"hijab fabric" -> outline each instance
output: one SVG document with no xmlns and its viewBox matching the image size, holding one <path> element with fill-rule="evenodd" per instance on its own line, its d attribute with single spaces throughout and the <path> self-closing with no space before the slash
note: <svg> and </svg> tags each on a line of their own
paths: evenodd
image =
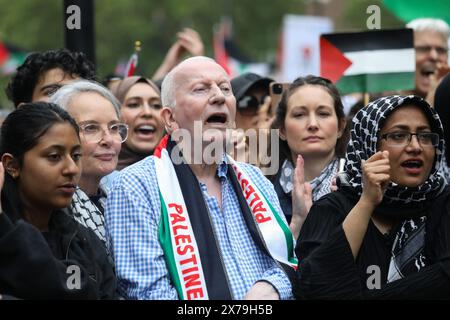
<svg viewBox="0 0 450 320">
<path fill-rule="evenodd" d="M 411 187 L 401 186 L 393 182 L 390 182 L 384 195 L 382 203 L 394 205 L 403 205 L 407 204 L 416 205 L 425 200 L 432 200 L 441 193 L 445 185 L 445 181 L 440 171 L 442 163 L 444 146 L 443 131 L 442 125 L 438 115 L 425 100 L 416 96 L 397 96 L 389 96 L 378 99 L 372 102 L 358 112 L 353 119 L 351 131 L 351 137 L 347 148 L 345 169 L 350 186 L 359 197 L 362 193 L 362 170 L 361 165 L 362 161 L 368 159 L 377 152 L 380 137 L 380 132 L 386 120 L 393 111 L 404 105 L 414 105 L 420 107 L 422 111 L 426 114 L 433 132 L 438 133 L 440 137 L 435 156 L 434 165 L 427 180 L 422 184 L 416 187 Z"/>
<path fill-rule="evenodd" d="M 140 76 L 133 76 L 122 79 L 116 87 L 111 91 L 114 95 L 119 101 L 122 106 L 124 104 L 126 95 L 131 88 L 133 86 L 137 83 L 145 83 L 149 85 L 157 92 L 159 96 L 161 95 L 160 91 L 157 85 L 150 80 L 144 77 Z M 152 155 L 152 152 L 148 152 L 142 153 L 136 151 L 129 148 L 126 142 L 122 144 L 121 152 L 119 154 L 119 159 L 117 169 L 120 170 L 143 159 L 148 156 Z"/>
<path fill-rule="evenodd" d="M 161 95 L 159 87 L 153 82 L 151 80 L 141 76 L 133 76 L 122 79 L 119 83 L 112 91 L 114 95 L 119 101 L 122 105 L 124 103 L 125 97 L 128 92 L 131 88 L 133 86 L 137 83 L 146 83 L 152 87 L 158 94 L 159 96 Z"/>
</svg>

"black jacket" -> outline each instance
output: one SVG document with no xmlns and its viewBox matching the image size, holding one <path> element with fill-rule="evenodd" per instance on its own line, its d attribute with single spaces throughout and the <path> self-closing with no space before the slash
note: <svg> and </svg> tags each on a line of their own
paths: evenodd
<svg viewBox="0 0 450 320">
<path fill-rule="evenodd" d="M 281 208 L 282 209 L 288 223 L 289 225 L 292 219 L 292 192 L 286 193 L 285 192 L 282 187 L 280 183 L 280 179 L 281 171 L 280 169 L 279 171 L 271 181 L 273 184 L 279 200 Z"/>
<path fill-rule="evenodd" d="M 387 283 L 387 277 L 391 255 L 391 249 L 395 239 L 396 229 L 388 235 L 382 234 L 370 220 L 370 222 L 357 257 L 354 259 L 342 226 L 344 219 L 357 202 L 356 198 L 342 191 L 338 191 L 327 195 L 314 203 L 303 226 L 297 243 L 296 252 L 299 262 L 297 273 L 298 291 L 294 293 L 298 299 L 417 299 L 450 298 L 450 192 L 448 188 L 442 194 L 427 205 L 427 219 L 424 251 L 429 265 L 419 271 L 395 282 Z M 381 289 L 369 289 L 367 283 L 371 275 L 370 266 L 378 266 L 381 271 Z"/>
<path fill-rule="evenodd" d="M 49 223 L 49 232 L 42 233 L 32 225 L 22 220 L 12 223 L 5 213 L 0 213 L 0 293 L 10 295 L 24 299 L 111 299 L 116 297 L 116 280 L 113 267 L 108 260 L 104 246 L 94 233 L 76 222 L 64 210 L 53 213 Z"/>
</svg>

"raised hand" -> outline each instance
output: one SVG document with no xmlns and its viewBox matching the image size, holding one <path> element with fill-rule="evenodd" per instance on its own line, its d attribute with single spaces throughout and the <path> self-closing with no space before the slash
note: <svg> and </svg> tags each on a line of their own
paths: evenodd
<svg viewBox="0 0 450 320">
<path fill-rule="evenodd" d="M 153 80 L 157 80 L 161 79 L 174 67 L 181 62 L 185 54 L 189 54 L 193 56 L 204 55 L 204 45 L 200 36 L 194 29 L 186 28 L 181 31 L 177 33 L 177 40 L 172 45 L 168 51 L 162 63 L 152 77 Z"/>
<path fill-rule="evenodd" d="M 361 200 L 365 201 L 365 202 L 374 206 L 378 205 L 382 201 L 384 193 L 389 183 L 390 179 L 390 172 L 389 155 L 388 151 L 379 151 L 372 156 L 366 161 L 362 164 L 363 180 L 363 191 L 361 196 Z"/>
<path fill-rule="evenodd" d="M 308 214 L 313 202 L 312 197 L 312 188 L 310 184 L 305 181 L 304 172 L 304 160 L 301 155 L 298 155 L 296 162 L 296 167 L 294 173 L 292 196 L 292 218 L 290 226 L 291 231 L 295 239 L 297 239 L 301 228 Z"/>
<path fill-rule="evenodd" d="M 434 100 L 435 92 L 438 86 L 444 77 L 449 73 L 450 73 L 450 66 L 446 64 L 441 63 L 437 63 L 435 72 L 434 73 L 430 75 L 429 80 L 430 78 L 430 85 L 429 90 L 426 97 L 426 101 L 431 105 L 434 105 Z"/>
<path fill-rule="evenodd" d="M 193 56 L 205 55 L 204 54 L 204 45 L 200 36 L 195 30 L 188 28 L 184 28 L 181 32 L 177 33 L 178 41 L 177 41 L 180 45 L 185 51 Z"/>
</svg>

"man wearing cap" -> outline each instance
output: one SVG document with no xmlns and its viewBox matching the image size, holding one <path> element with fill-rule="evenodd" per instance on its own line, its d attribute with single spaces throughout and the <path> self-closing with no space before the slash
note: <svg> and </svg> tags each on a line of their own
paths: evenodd
<svg viewBox="0 0 450 320">
<path fill-rule="evenodd" d="M 269 96 L 269 84 L 275 80 L 263 77 L 254 73 L 245 73 L 231 80 L 232 89 L 236 99 L 237 110 L 236 117 L 236 128 L 247 130 L 251 128 L 259 128 L 258 121 L 259 121 L 258 112 L 262 105 L 268 102 L 264 99 Z"/>
</svg>

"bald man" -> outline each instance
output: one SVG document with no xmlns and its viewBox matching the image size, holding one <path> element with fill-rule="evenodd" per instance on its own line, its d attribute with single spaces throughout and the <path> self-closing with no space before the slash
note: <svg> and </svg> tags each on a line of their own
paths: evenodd
<svg viewBox="0 0 450 320">
<path fill-rule="evenodd" d="M 168 134 L 161 142 L 153 155 L 121 171 L 109 197 L 105 216 L 119 281 L 120 294 L 129 299 L 221 299 L 292 299 L 293 267 L 296 263 L 293 252 L 294 241 L 283 215 L 275 192 L 271 184 L 256 167 L 235 161 L 225 153 L 229 130 L 233 127 L 236 113 L 236 103 L 227 73 L 214 60 L 204 57 L 193 57 L 182 62 L 167 75 L 162 84 L 162 114 Z"/>
</svg>

